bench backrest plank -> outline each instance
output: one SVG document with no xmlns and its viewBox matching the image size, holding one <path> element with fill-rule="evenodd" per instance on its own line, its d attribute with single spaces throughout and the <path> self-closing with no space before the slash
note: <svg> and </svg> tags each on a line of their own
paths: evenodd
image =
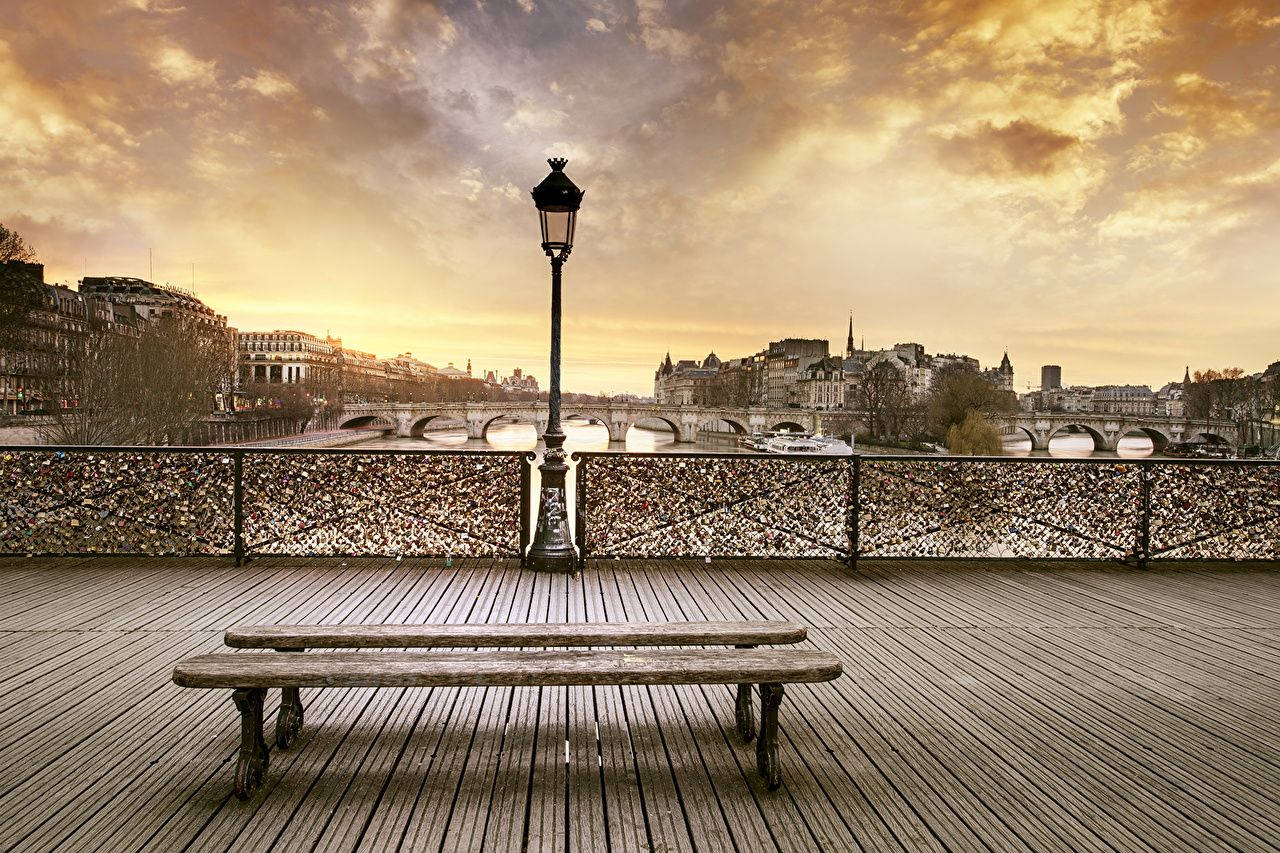
<svg viewBox="0 0 1280 853">
<path fill-rule="evenodd" d="M 769 645 L 799 643 L 807 637 L 806 626 L 783 621 L 703 622 L 460 624 L 290 625 L 251 625 L 230 627 L 224 634 L 225 645 L 237 648 L 303 649 L 308 648 L 437 648 L 730 645 Z"/>
<path fill-rule="evenodd" d="M 341 652 L 299 655 L 240 654 L 228 653 L 197 656 L 181 661 L 174 670 L 173 681 L 183 687 L 219 688 L 323 687 L 536 686 L 642 684 L 721 684 L 814 682 L 830 680 L 841 675 L 841 661 L 826 652 L 789 649 L 640 649 L 632 651 L 599 650 L 451 652 Z"/>
</svg>

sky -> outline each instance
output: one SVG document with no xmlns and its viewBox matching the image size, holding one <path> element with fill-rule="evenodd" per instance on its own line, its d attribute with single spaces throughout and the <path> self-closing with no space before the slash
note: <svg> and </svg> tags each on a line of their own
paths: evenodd
<svg viewBox="0 0 1280 853">
<path fill-rule="evenodd" d="M 992 366 L 1008 349 L 1018 390 L 1038 383 L 1041 363 L 1061 364 L 1065 384 L 1164 383 L 1201 367 L 1260 369 L 1280 358 L 1280 6 L 1275 0 L 909 0 L 899 2 L 603 0 L 359 0 L 355 2 L 222 0 L 3 0 L 0 25 L 0 221 L 29 238 L 53 281 L 126 274 L 156 280 L 190 287 L 243 330 L 297 329 L 340 337 L 352 348 L 506 373 L 518 365 L 546 382 L 550 283 L 529 191 L 547 174 L 546 157 L 567 156 L 569 177 L 586 190 L 574 251 L 565 269 L 564 387 L 580 392 L 649 393 L 659 359 L 745 356 L 782 337 L 825 337 L 842 350 L 849 314 L 869 349 L 917 340 L 930 352 L 965 352 Z"/>
</svg>

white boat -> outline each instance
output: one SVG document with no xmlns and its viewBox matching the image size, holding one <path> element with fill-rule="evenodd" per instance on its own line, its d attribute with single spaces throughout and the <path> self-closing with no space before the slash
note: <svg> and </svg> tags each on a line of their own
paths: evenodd
<svg viewBox="0 0 1280 853">
<path fill-rule="evenodd" d="M 796 433 L 794 434 L 783 434 L 772 436 L 759 445 L 759 449 L 770 453 L 783 454 L 847 455 L 852 453 L 850 446 L 841 440 L 826 436 L 813 436 Z"/>
</svg>

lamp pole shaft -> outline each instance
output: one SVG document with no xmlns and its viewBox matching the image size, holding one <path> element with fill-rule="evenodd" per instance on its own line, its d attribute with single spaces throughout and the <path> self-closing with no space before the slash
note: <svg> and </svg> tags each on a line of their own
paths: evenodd
<svg viewBox="0 0 1280 853">
<path fill-rule="evenodd" d="M 545 450 L 543 463 L 539 467 L 541 480 L 539 513 L 534 540 L 528 552 L 528 564 L 535 570 L 569 572 L 573 570 L 576 558 L 569 530 L 566 496 L 566 474 L 568 469 L 563 448 L 565 438 L 560 423 L 561 298 L 561 274 L 564 257 L 553 255 L 551 259 L 552 273 L 550 378 L 548 424 L 544 436 Z"/>
<path fill-rule="evenodd" d="M 561 324 L 561 289 L 563 258 L 554 255 L 551 259 L 552 276 L 551 313 L 550 387 L 549 392 L 549 416 L 546 434 L 548 451 L 550 450 L 553 436 L 557 438 L 556 447 L 562 446 L 564 438 L 561 428 L 560 419 Z"/>
</svg>

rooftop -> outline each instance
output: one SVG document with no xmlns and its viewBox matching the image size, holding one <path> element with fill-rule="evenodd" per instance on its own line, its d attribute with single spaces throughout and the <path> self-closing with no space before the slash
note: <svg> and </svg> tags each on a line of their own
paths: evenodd
<svg viewBox="0 0 1280 853">
<path fill-rule="evenodd" d="M 1180 564 L 1144 572 L 1106 563 L 860 560 L 857 571 L 823 560 L 596 561 L 575 577 L 529 573 L 510 560 L 427 560 L 262 558 L 236 569 L 224 558 L 100 558 L 0 558 L 4 698 L 0 845 L 6 849 L 436 849 L 713 850 L 992 849 L 1259 849 L 1280 843 L 1280 735 L 1273 712 L 1280 697 L 1280 580 L 1277 564 Z M 793 619 L 811 625 L 809 644 L 842 657 L 846 675 L 828 684 L 788 687 L 782 709 L 784 788 L 766 793 L 754 773 L 753 752 L 733 735 L 731 692 L 727 688 L 305 689 L 306 728 L 298 745 L 272 753 L 265 789 L 245 803 L 230 794 L 239 723 L 227 691 L 182 690 L 168 680 L 177 659 L 218 648 L 222 630 L 233 623 L 617 621 L 621 620 Z"/>
</svg>

